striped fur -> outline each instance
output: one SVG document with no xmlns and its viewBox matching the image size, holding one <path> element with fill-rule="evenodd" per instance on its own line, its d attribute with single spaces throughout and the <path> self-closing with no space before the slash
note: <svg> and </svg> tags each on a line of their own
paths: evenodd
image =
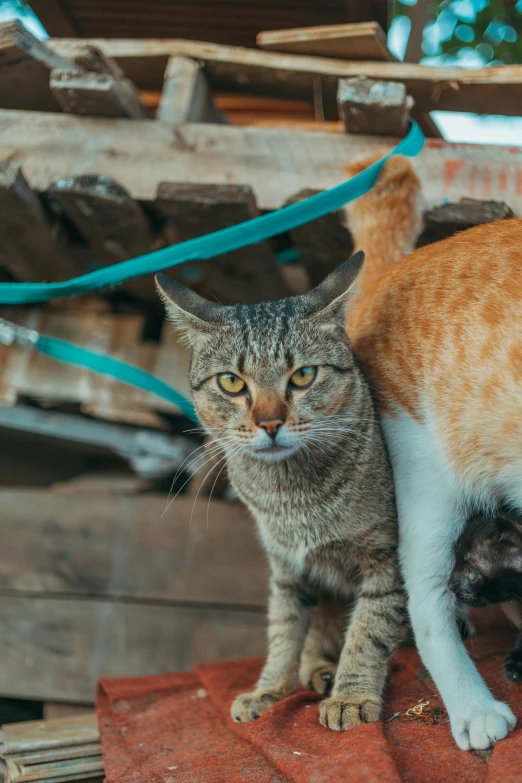
<svg viewBox="0 0 522 783">
<path fill-rule="evenodd" d="M 370 392 L 352 353 L 344 328 L 345 312 L 362 259 L 358 256 L 305 296 L 251 306 L 223 307 L 208 304 L 185 290 L 161 277 L 159 284 L 173 323 L 184 332 L 194 349 L 190 375 L 196 409 L 215 445 L 226 454 L 229 475 L 235 491 L 253 514 L 270 566 L 268 621 L 268 655 L 261 675 L 252 692 L 238 696 L 230 710 L 235 721 L 248 721 L 260 717 L 270 706 L 297 690 L 300 675 L 305 684 L 324 694 L 332 691 L 320 706 L 320 722 L 338 732 L 379 717 L 388 661 L 404 636 L 407 623 L 405 600 L 398 564 L 396 516 L 391 472 Z M 234 398 L 220 390 L 216 376 L 229 371 L 246 382 L 246 392 Z M 307 389 L 289 387 L 290 376 L 302 366 L 318 367 L 316 379 Z M 283 423 L 276 437 L 284 452 L 269 451 L 270 439 L 258 422 L 276 417 Z"/>
</svg>

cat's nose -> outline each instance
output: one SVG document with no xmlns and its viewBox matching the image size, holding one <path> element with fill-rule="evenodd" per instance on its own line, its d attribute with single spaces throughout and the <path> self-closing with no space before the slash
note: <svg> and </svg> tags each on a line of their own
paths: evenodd
<svg viewBox="0 0 522 783">
<path fill-rule="evenodd" d="M 257 426 L 265 430 L 271 439 L 275 441 L 277 434 L 279 430 L 284 423 L 283 419 L 277 418 L 271 419 L 259 420 L 256 422 Z"/>
</svg>

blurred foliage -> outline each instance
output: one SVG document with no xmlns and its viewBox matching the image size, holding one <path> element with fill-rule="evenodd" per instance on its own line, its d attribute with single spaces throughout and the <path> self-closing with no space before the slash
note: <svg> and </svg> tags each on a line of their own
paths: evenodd
<svg viewBox="0 0 522 783">
<path fill-rule="evenodd" d="M 424 53 L 430 62 L 437 61 L 441 64 L 459 64 L 473 66 L 498 65 L 522 63 L 522 0 L 444 0 L 438 3 L 431 0 L 417 0 L 429 6 L 424 30 L 422 46 Z M 410 16 L 416 0 L 393 0 L 393 16 Z"/>
</svg>

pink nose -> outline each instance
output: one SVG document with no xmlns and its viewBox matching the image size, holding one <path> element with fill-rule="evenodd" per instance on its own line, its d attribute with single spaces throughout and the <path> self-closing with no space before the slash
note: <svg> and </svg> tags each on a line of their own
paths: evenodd
<svg viewBox="0 0 522 783">
<path fill-rule="evenodd" d="M 256 422 L 258 427 L 263 428 L 272 439 L 275 440 L 277 433 L 282 425 L 284 424 L 283 420 L 279 419 L 272 419 L 268 420 L 259 420 Z"/>
</svg>

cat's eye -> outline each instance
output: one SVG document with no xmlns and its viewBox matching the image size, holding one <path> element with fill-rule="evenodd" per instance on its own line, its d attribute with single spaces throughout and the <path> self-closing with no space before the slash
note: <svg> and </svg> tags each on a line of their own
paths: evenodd
<svg viewBox="0 0 522 783">
<path fill-rule="evenodd" d="M 472 584 L 476 582 L 479 578 L 479 574 L 475 571 L 469 571 L 467 575 L 468 579 Z"/>
<path fill-rule="evenodd" d="M 246 386 L 245 382 L 238 376 L 232 373 L 222 373 L 217 376 L 217 381 L 220 388 L 226 393 L 232 395 L 237 395 L 241 393 L 245 390 Z"/>
<path fill-rule="evenodd" d="M 290 385 L 296 388 L 306 388 L 312 383 L 316 376 L 317 372 L 317 368 L 313 366 L 305 366 L 294 372 L 290 379 Z"/>
</svg>

